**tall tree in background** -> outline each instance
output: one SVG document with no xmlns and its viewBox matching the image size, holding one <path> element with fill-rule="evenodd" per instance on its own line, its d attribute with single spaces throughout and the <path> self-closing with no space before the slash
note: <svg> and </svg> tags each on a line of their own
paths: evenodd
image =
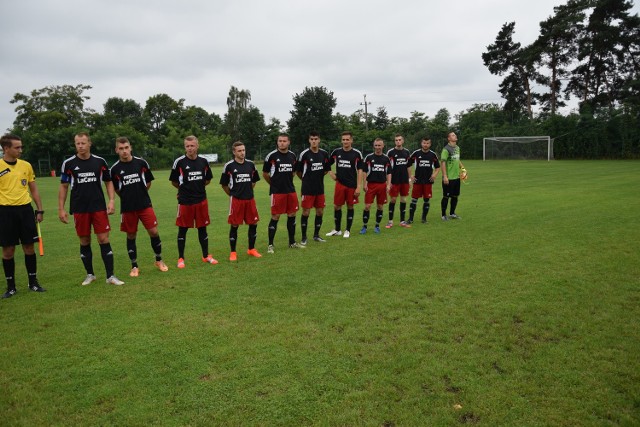
<svg viewBox="0 0 640 427">
<path fill-rule="evenodd" d="M 185 99 L 175 100 L 167 94 L 158 94 L 148 98 L 144 110 L 144 115 L 149 125 L 150 143 L 159 147 L 164 146 L 165 140 L 171 131 L 167 125 L 169 120 L 179 117 L 184 107 L 184 103 Z"/>
<path fill-rule="evenodd" d="M 245 144 L 247 152 L 246 155 L 248 159 L 254 159 L 256 155 L 262 151 L 260 149 L 267 134 L 267 127 L 265 123 L 264 116 L 257 107 L 250 105 L 247 111 L 241 116 L 238 128 L 240 138 Z"/>
<path fill-rule="evenodd" d="M 224 118 L 224 122 L 226 130 L 233 140 L 234 141 L 241 139 L 240 130 L 240 125 L 242 117 L 249 109 L 251 98 L 251 94 L 249 90 L 241 90 L 231 85 L 227 99 L 227 104 L 228 110 Z"/>
<path fill-rule="evenodd" d="M 329 140 L 337 137 L 337 132 L 334 125 L 333 116 L 333 109 L 337 106 L 337 101 L 333 93 L 324 87 L 307 87 L 299 94 L 294 95 L 293 100 L 293 110 L 290 111 L 291 117 L 287 123 L 289 134 L 293 144 L 299 148 L 307 145 L 309 131 L 318 131 L 322 139 Z"/>
</svg>

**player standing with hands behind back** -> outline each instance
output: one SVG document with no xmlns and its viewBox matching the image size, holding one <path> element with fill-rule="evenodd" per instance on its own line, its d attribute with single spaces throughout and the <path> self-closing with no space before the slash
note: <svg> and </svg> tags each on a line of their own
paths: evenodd
<svg viewBox="0 0 640 427">
<path fill-rule="evenodd" d="M 451 219 L 461 219 L 455 212 L 458 202 L 458 198 L 460 194 L 460 171 L 465 168 L 460 159 L 460 149 L 457 143 L 458 139 L 456 133 L 452 131 L 447 135 L 448 143 L 443 149 L 441 156 L 442 183 L 443 195 L 441 202 L 441 212 L 443 221 Z M 446 211 L 449 199 L 451 199 L 450 214 L 447 218 Z"/>
</svg>

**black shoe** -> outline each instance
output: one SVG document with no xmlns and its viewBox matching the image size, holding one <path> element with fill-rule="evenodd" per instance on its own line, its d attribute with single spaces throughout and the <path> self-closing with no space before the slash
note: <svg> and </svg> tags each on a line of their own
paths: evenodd
<svg viewBox="0 0 640 427">
<path fill-rule="evenodd" d="M 2 295 L 2 298 L 6 299 L 11 297 L 17 293 L 17 290 L 15 289 L 10 289 Z"/>
<path fill-rule="evenodd" d="M 38 282 L 37 281 L 34 283 L 29 285 L 29 289 L 34 292 L 46 292 L 46 289 L 42 288 Z"/>
<path fill-rule="evenodd" d="M 427 219 L 425 218 L 424 218 L 420 221 L 424 224 L 428 223 L 427 222 Z"/>
</svg>

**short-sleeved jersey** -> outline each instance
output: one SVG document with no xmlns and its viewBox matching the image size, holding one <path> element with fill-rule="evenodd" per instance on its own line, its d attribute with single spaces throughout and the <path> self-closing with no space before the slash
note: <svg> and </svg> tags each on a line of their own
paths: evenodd
<svg viewBox="0 0 640 427">
<path fill-rule="evenodd" d="M 147 161 L 141 158 L 134 156 L 130 162 L 124 162 L 119 160 L 111 167 L 110 171 L 114 186 L 120 197 L 121 212 L 128 212 L 141 210 L 152 206 L 151 200 L 148 191 L 147 186 L 154 178 Z"/>
<path fill-rule="evenodd" d="M 195 159 L 191 159 L 184 155 L 175 160 L 171 170 L 169 180 L 178 184 L 178 203 L 182 205 L 191 205 L 203 202 L 206 198 L 206 186 L 208 182 L 212 180 L 213 176 L 208 161 L 204 158 L 197 155 Z"/>
<path fill-rule="evenodd" d="M 387 151 L 387 155 L 391 161 L 392 173 L 392 184 L 406 184 L 409 180 L 409 176 L 408 169 L 411 165 L 409 161 L 410 153 L 406 148 L 396 149 L 395 147 Z"/>
<path fill-rule="evenodd" d="M 286 194 L 295 192 L 295 188 L 293 178 L 297 160 L 295 154 L 291 151 L 283 153 L 278 150 L 274 150 L 266 156 L 263 166 L 263 172 L 267 172 L 270 177 L 270 194 Z"/>
<path fill-rule="evenodd" d="M 236 199 L 247 200 L 254 198 L 253 184 L 259 181 L 260 178 L 253 162 L 245 159 L 243 163 L 232 160 L 226 163 L 223 168 L 219 183 L 224 186 L 228 186 L 230 191 L 230 195 Z"/>
<path fill-rule="evenodd" d="M 384 154 L 378 155 L 374 153 L 370 153 L 365 158 L 363 164 L 363 170 L 365 173 L 367 182 L 376 183 L 385 183 L 387 180 L 387 175 L 391 174 L 392 172 L 390 159 Z"/>
<path fill-rule="evenodd" d="M 298 158 L 297 169 L 301 174 L 302 181 L 301 192 L 302 195 L 319 195 L 324 194 L 324 175 L 330 170 L 329 153 L 325 150 L 319 149 L 317 153 L 309 149 L 304 149 Z"/>
<path fill-rule="evenodd" d="M 414 176 L 416 180 L 415 182 L 419 184 L 427 184 L 432 183 L 430 179 L 433 173 L 434 169 L 438 169 L 440 165 L 438 158 L 435 152 L 431 150 L 425 151 L 418 149 L 413 152 L 410 157 L 411 164 L 414 168 Z"/>
<path fill-rule="evenodd" d="M 71 189 L 70 206 L 69 213 L 88 213 L 106 210 L 106 205 L 102 188 L 102 181 L 106 182 L 111 181 L 110 171 L 105 160 L 101 157 L 91 154 L 88 159 L 81 159 L 75 155 L 65 160 L 62 165 L 61 170 L 61 183 L 68 183 Z"/>
<path fill-rule="evenodd" d="M 6 161 L 0 158 L 0 206 L 20 206 L 30 204 L 32 200 L 29 192 L 28 183 L 35 181 L 35 175 L 32 167 L 30 163 L 19 159 L 13 164 Z"/>
<path fill-rule="evenodd" d="M 346 151 L 342 148 L 338 148 L 333 150 L 330 156 L 330 165 L 336 164 L 336 177 L 338 182 L 347 187 L 352 188 L 357 188 L 358 178 L 358 170 L 362 169 L 362 155 L 360 151 L 354 148 Z"/>
<path fill-rule="evenodd" d="M 455 147 L 448 144 L 442 149 L 441 161 L 446 163 L 446 173 L 448 179 L 458 179 L 460 175 L 460 147 L 456 145 Z"/>
</svg>

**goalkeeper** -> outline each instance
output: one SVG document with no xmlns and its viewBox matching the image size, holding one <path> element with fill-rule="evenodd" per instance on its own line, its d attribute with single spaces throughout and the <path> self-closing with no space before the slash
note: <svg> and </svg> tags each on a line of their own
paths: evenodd
<svg viewBox="0 0 640 427">
<path fill-rule="evenodd" d="M 442 150 L 440 162 L 441 163 L 443 196 L 441 203 L 441 210 L 442 220 L 446 221 L 450 219 L 462 219 L 455 213 L 458 204 L 458 200 L 460 193 L 461 177 L 466 179 L 466 170 L 460 159 L 460 148 L 457 144 L 458 139 L 455 132 L 451 131 L 447 135 L 448 142 Z M 451 199 L 450 210 L 449 216 L 446 215 L 447 207 L 449 203 L 449 199 Z"/>
</svg>

